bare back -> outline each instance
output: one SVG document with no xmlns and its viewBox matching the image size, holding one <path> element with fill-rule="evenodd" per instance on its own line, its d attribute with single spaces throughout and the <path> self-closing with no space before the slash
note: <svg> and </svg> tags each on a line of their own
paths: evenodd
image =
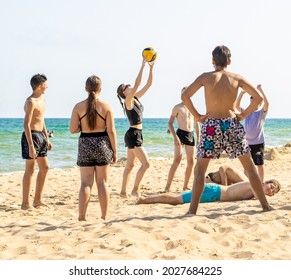
<svg viewBox="0 0 291 280">
<path fill-rule="evenodd" d="M 235 105 L 239 84 L 240 76 L 236 74 L 231 73 L 224 70 L 219 70 L 221 71 L 216 71 L 205 73 L 201 76 L 205 91 L 205 95 L 206 111 L 209 115 L 210 118 L 219 118 L 234 117 Z"/>
<path fill-rule="evenodd" d="M 107 103 L 101 100 L 96 100 L 96 108 L 98 113 L 96 125 L 94 129 L 92 130 L 90 129 L 88 124 L 88 120 L 86 116 L 87 106 L 87 99 L 86 99 L 77 104 L 75 108 L 75 113 L 77 113 L 78 117 L 78 122 L 80 122 L 82 130 L 82 132 L 102 132 L 106 130 L 106 117 L 109 109 Z"/>
<path fill-rule="evenodd" d="M 178 103 L 173 109 L 172 116 L 176 117 L 177 122 L 178 124 L 178 128 L 185 131 L 192 132 L 194 127 L 194 120 L 193 116 L 187 108 L 183 103 Z"/>
</svg>

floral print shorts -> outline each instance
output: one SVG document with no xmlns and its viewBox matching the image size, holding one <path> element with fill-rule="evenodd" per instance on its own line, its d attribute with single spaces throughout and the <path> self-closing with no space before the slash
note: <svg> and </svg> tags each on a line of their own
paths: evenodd
<svg viewBox="0 0 291 280">
<path fill-rule="evenodd" d="M 216 119 L 212 118 L 206 119 L 202 126 L 199 144 L 197 150 L 197 158 L 209 158 L 218 159 L 224 150 L 228 154 L 229 158 L 237 158 L 251 151 L 247 142 L 243 125 L 235 118 L 228 117 L 230 118 L 222 118 Z"/>
</svg>

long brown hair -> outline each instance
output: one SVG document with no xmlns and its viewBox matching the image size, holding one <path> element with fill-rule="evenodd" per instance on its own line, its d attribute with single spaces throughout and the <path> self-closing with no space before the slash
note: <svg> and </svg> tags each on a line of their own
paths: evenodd
<svg viewBox="0 0 291 280">
<path fill-rule="evenodd" d="M 123 93 L 126 87 L 125 84 L 121 84 L 117 89 L 117 96 L 121 105 L 123 109 L 124 115 L 125 113 L 125 108 L 124 101 L 126 97 L 125 97 L 124 93 Z"/>
<path fill-rule="evenodd" d="M 86 81 L 86 91 L 89 93 L 87 101 L 87 109 L 86 114 L 88 121 L 88 125 L 91 130 L 95 128 L 97 120 L 97 115 L 96 101 L 95 94 L 100 92 L 101 88 L 101 80 L 98 76 L 92 75 Z"/>
</svg>

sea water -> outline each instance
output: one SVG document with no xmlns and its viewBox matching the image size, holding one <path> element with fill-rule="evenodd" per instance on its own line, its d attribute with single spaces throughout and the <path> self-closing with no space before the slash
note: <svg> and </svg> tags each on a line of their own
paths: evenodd
<svg viewBox="0 0 291 280">
<path fill-rule="evenodd" d="M 48 157 L 50 168 L 60 168 L 75 167 L 76 165 L 78 140 L 79 134 L 71 134 L 69 130 L 70 118 L 49 118 L 45 120 L 47 129 L 54 132 L 54 137 L 49 139 L 53 145 L 53 150 L 48 152 Z M 21 153 L 21 137 L 23 130 L 23 119 L 19 118 L 0 118 L 0 173 L 18 172 L 24 170 L 25 162 L 22 158 Z M 173 139 L 171 134 L 167 133 L 168 125 L 168 118 L 145 118 L 143 124 L 143 129 L 144 147 L 148 154 L 149 158 L 173 158 Z M 266 143 L 266 147 L 282 146 L 291 142 L 291 119 L 267 119 L 264 127 Z M 127 119 L 118 117 L 115 121 L 117 135 L 118 151 L 118 158 L 126 157 L 126 149 L 124 145 L 124 135 L 129 126 Z M 176 123 L 173 125 L 176 127 Z"/>
</svg>

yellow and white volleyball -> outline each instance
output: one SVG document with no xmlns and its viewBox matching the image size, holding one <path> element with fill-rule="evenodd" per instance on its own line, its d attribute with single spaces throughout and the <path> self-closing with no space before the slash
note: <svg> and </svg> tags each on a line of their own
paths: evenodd
<svg viewBox="0 0 291 280">
<path fill-rule="evenodd" d="M 148 47 L 146 48 L 142 51 L 142 55 L 144 59 L 148 62 L 150 62 L 154 61 L 157 57 L 157 53 L 152 47 Z"/>
</svg>

